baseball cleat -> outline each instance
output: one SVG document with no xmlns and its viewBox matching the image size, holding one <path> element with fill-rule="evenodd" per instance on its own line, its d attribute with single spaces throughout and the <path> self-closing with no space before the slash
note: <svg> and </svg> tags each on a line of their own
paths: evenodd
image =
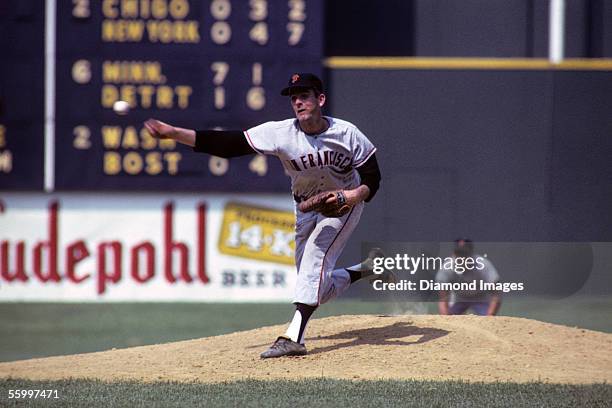
<svg viewBox="0 0 612 408">
<path fill-rule="evenodd" d="M 361 272 L 361 278 L 363 278 L 374 274 L 374 259 L 377 258 L 384 257 L 384 254 L 380 248 L 372 248 L 369 252 L 367 258 L 356 265 L 346 268 L 348 271 L 357 272 Z"/>
<path fill-rule="evenodd" d="M 275 358 L 285 356 L 299 356 L 307 354 L 307 350 L 305 346 L 289 339 L 281 336 L 274 343 L 269 349 L 264 352 L 259 356 L 262 358 Z"/>
<path fill-rule="evenodd" d="M 374 259 L 379 258 L 385 258 L 385 255 L 381 248 L 376 247 L 369 250 L 368 256 L 360 265 L 360 269 L 362 272 L 362 278 L 370 277 L 369 282 L 372 283 L 377 280 L 381 280 L 383 282 L 390 283 L 399 281 L 397 277 L 394 273 L 389 270 L 385 269 L 382 273 L 378 274 L 374 274 Z"/>
<path fill-rule="evenodd" d="M 384 258 L 385 256 L 384 252 L 379 248 L 375 247 L 370 250 L 366 259 L 359 264 L 353 267 L 347 268 L 347 270 L 352 271 L 361 272 L 361 279 L 365 278 L 369 278 L 370 284 L 377 280 L 381 280 L 384 282 L 397 282 L 398 280 L 394 273 L 390 271 L 385 269 L 382 273 L 378 274 L 374 273 L 374 259 L 379 258 Z"/>
<path fill-rule="evenodd" d="M 370 250 L 366 259 L 360 263 L 359 269 L 362 271 L 364 277 L 367 276 L 375 274 L 373 270 L 374 268 L 374 259 L 379 258 L 384 258 L 385 256 L 383 251 L 379 248 L 375 247 Z"/>
</svg>

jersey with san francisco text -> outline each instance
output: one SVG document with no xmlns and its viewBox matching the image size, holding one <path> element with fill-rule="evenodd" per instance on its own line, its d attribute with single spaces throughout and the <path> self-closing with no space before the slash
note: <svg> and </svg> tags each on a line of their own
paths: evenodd
<svg viewBox="0 0 612 408">
<path fill-rule="evenodd" d="M 346 121 L 331 117 L 325 116 L 329 126 L 327 130 L 319 134 L 313 135 L 307 134 L 301 130 L 297 119 L 291 119 L 275 122 L 268 122 L 249 129 L 244 132 L 246 138 L 251 147 L 258 153 L 277 156 L 281 161 L 286 173 L 290 176 L 292 183 L 292 191 L 298 201 L 305 199 L 323 191 L 339 189 L 352 189 L 358 187 L 361 181 L 359 174 L 356 169 L 363 164 L 375 153 L 376 149 L 364 134 L 354 125 Z"/>
</svg>

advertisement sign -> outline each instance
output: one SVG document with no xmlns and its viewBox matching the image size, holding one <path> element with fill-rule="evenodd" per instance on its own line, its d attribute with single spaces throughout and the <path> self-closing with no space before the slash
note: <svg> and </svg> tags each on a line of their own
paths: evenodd
<svg viewBox="0 0 612 408">
<path fill-rule="evenodd" d="M 295 249 L 292 199 L 287 195 L 228 195 L 96 194 L 85 196 L 78 194 L 3 194 L 0 198 L 0 300 L 7 301 L 212 301 L 283 301 L 291 299 L 296 274 L 293 258 Z"/>
</svg>

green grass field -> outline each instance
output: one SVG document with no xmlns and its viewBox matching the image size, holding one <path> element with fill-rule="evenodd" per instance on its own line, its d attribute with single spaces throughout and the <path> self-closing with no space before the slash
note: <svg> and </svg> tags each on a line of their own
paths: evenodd
<svg viewBox="0 0 612 408">
<path fill-rule="evenodd" d="M 95 406 L 114 407 L 118 406 L 141 407 L 195 407 L 199 406 L 230 407 L 320 407 L 438 407 L 443 406 L 462 407 L 485 406 L 508 407 L 608 407 L 612 399 L 612 385 L 603 384 L 579 386 L 536 383 L 526 384 L 498 383 L 491 384 L 454 382 L 412 381 L 348 381 L 324 379 L 302 381 L 273 381 L 269 382 L 249 380 L 219 384 L 151 383 L 147 384 L 128 382 L 110 384 L 98 381 L 81 381 L 35 382 L 12 380 L 0 382 L 0 392 L 4 406 Z M 58 400 L 33 399 L 7 400 L 8 389 L 46 389 L 57 390 Z"/>
<path fill-rule="evenodd" d="M 54 303 L 2 303 L 0 307 L 0 361 L 11 361 L 37 357 L 81 353 L 198 338 L 257 328 L 269 325 L 285 323 L 292 317 L 293 310 L 291 305 L 275 303 L 258 304 L 153 303 L 58 304 Z M 532 318 L 538 320 L 608 332 L 612 332 L 612 321 L 609 316 L 612 309 L 612 298 L 570 298 L 563 300 L 550 301 L 536 300 L 506 301 L 501 310 L 502 315 Z M 333 302 L 322 306 L 316 313 L 314 317 L 348 314 L 392 314 L 398 312 L 398 306 L 390 303 L 370 302 L 350 300 Z M 436 303 L 415 304 L 405 303 L 399 311 L 415 311 L 419 313 L 435 313 Z"/>
<path fill-rule="evenodd" d="M 235 406 L 332 406 L 336 407 L 441 406 L 500 406 L 504 407 L 579 406 L 606 407 L 612 405 L 612 385 L 606 384 L 575 386 L 535 383 L 527 384 L 496 383 L 491 384 L 419 381 L 340 381 L 321 378 L 314 380 L 266 382 L 251 380 L 218 384 L 162 383 L 145 384 L 136 382 L 106 383 L 98 381 L 73 380 L 54 382 L 36 382 L 13 379 L 0 381 L 0 406 L 148 406 L 158 407 Z M 121 303 L 99 304 L 64 304 L 0 303 L 0 361 L 9 361 L 45 356 L 80 353 L 205 337 L 287 322 L 292 314 L 292 306 L 285 304 Z M 608 298 L 575 298 L 554 301 L 533 300 L 505 301 L 501 315 L 524 317 L 555 323 L 603 331 L 612 333 L 612 322 L 609 317 L 612 309 L 612 300 Z M 402 310 L 423 313 L 435 313 L 436 303 L 401 305 L 351 300 L 324 305 L 317 313 L 317 317 L 347 314 L 392 314 Z M 58 389 L 59 400 L 8 399 L 9 391 L 18 389 Z"/>
</svg>

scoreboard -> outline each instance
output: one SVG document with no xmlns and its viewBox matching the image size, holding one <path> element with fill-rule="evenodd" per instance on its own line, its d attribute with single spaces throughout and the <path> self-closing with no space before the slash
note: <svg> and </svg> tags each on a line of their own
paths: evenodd
<svg viewBox="0 0 612 408">
<path fill-rule="evenodd" d="M 0 4 L 0 51 L 2 56 L 0 66 L 0 190 L 39 190 L 43 189 L 44 169 L 44 52 L 44 3 L 3 1 Z"/>
<path fill-rule="evenodd" d="M 55 190 L 244 191 L 287 191 L 289 182 L 277 158 L 256 155 L 227 159 L 191 152 L 190 147 L 154 140 L 141 125 L 149 116 L 186 128 L 244 129 L 271 120 L 281 120 L 293 116 L 288 100 L 279 94 L 293 72 L 322 73 L 323 37 L 323 0 L 57 0 L 55 12 L 55 52 L 51 60 L 55 69 L 52 117 L 47 119 L 54 131 L 52 180 Z M 16 67 L 10 75 L 30 75 L 21 82 L 38 88 L 27 102 L 20 101 L 23 112 L 7 112 L 0 117 L 0 152 L 11 152 L 11 171 L 2 171 L 2 155 L 0 159 L 0 189 L 42 189 L 44 133 L 41 124 L 46 121 L 41 107 L 47 92 L 40 92 L 45 59 L 43 53 L 28 57 L 34 71 L 25 73 Z M 3 69 L 3 89 L 10 90 L 0 95 L 6 107 L 12 106 L 12 81 Z M 131 108 L 129 115 L 120 116 L 111 109 L 116 100 L 126 100 Z M 15 9 L 2 17 L 17 26 L 21 23 L 14 19 Z M 30 48 L 40 53 L 42 40 L 28 34 L 38 46 Z M 14 66 L 26 59 L 15 49 Z M 28 32 L 46 35 L 33 25 Z M 39 1 L 30 7 L 44 7 Z"/>
</svg>

